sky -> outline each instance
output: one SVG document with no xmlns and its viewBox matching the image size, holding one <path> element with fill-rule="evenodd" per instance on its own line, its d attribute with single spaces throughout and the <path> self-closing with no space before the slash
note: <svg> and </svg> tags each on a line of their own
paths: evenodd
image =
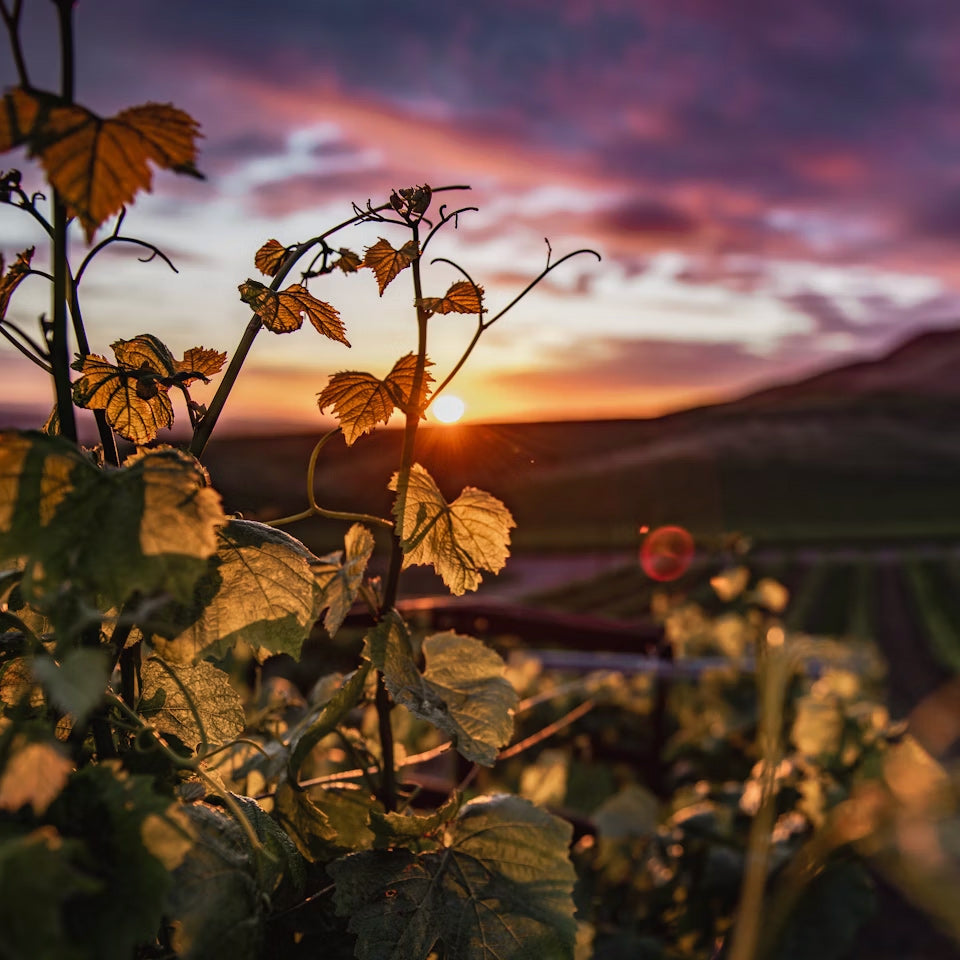
<svg viewBox="0 0 960 960">
<path fill-rule="evenodd" d="M 268 237 L 288 244 L 309 238 L 349 216 L 352 202 L 384 201 L 392 189 L 421 183 L 472 185 L 460 203 L 479 207 L 432 240 L 431 253 L 458 261 L 485 288 L 487 308 L 497 312 L 545 266 L 548 240 L 554 257 L 587 246 L 602 255 L 574 257 L 486 332 L 452 389 L 465 399 L 468 419 L 495 421 L 649 416 L 722 399 L 888 349 L 918 331 L 955 324 L 960 316 L 960 6 L 950 0 L 493 0 L 481 4 L 431 0 L 356 0 L 352 3 L 82 0 L 77 4 L 77 101 L 104 115 L 146 101 L 173 102 L 201 122 L 200 182 L 161 171 L 128 213 L 124 230 L 162 247 L 179 273 L 115 244 L 93 262 L 80 289 L 92 350 L 106 355 L 113 340 L 153 331 L 177 353 L 197 344 L 232 352 L 250 316 L 236 286 L 257 274 L 252 255 Z M 283 337 L 262 330 L 224 415 L 224 429 L 314 429 L 325 425 L 315 397 L 338 370 L 364 370 L 380 377 L 417 343 L 409 278 L 402 276 L 379 298 L 372 272 L 311 280 L 311 293 L 339 308 L 352 348 L 321 338 L 309 326 Z M 0 411 L 49 407 L 50 389 L 40 372 L 4 343 L 0 345 Z M 24 40 L 35 86 L 56 88 L 52 4 L 26 0 Z M 429 351 L 438 380 L 454 365 L 475 330 L 475 318 L 453 315 L 431 319 Z M 7 257 L 42 238 L 25 214 L 0 207 L 0 248 Z M 31 330 L 50 303 L 44 280 L 34 277 L 22 284 L 9 315 Z M 406 239 L 395 227 L 367 225 L 338 235 L 335 242 L 360 251 L 383 235 L 397 247 Z M 460 274 L 442 262 L 426 269 L 426 295 L 441 295 Z M 38 171 L 18 153 L 0 158 L 0 167 L 19 166 L 39 190 Z M 0 53 L 0 82 L 15 83 L 12 59 Z"/>
</svg>

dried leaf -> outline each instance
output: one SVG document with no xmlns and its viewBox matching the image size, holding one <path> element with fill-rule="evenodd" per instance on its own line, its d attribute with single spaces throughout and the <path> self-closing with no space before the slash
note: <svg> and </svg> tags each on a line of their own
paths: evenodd
<svg viewBox="0 0 960 960">
<path fill-rule="evenodd" d="M 399 475 L 395 473 L 388 488 L 398 492 L 393 511 L 398 524 L 404 555 L 404 568 L 416 564 L 432 565 L 454 595 L 461 595 L 467 590 L 475 590 L 482 579 L 481 570 L 500 572 L 509 554 L 509 531 L 515 524 L 513 517 L 501 501 L 484 491 L 468 486 L 453 503 L 448 504 L 427 471 L 420 464 L 413 464 L 406 487 L 398 489 Z"/>
<path fill-rule="evenodd" d="M 254 262 L 257 269 L 266 276 L 275 277 L 287 254 L 287 248 L 275 239 L 268 239 L 256 253 Z"/>
<path fill-rule="evenodd" d="M 302 284 L 293 284 L 282 292 L 273 291 L 256 281 L 249 280 L 239 286 L 241 298 L 256 311 L 265 327 L 275 333 L 286 333 L 299 329 L 303 321 L 303 314 L 307 315 L 313 325 L 322 335 L 350 346 L 337 310 L 329 304 L 314 298 Z"/>
<path fill-rule="evenodd" d="M 429 314 L 437 313 L 441 314 L 456 313 L 480 315 L 483 311 L 482 302 L 483 288 L 466 281 L 459 281 L 450 286 L 443 298 L 424 298 L 422 302 L 424 310 Z"/>
<path fill-rule="evenodd" d="M 168 104 L 150 103 L 121 111 L 113 117 L 105 119 L 78 105 L 66 104 L 48 93 L 16 88 L 5 95 L 0 114 L 0 152 L 25 143 L 31 156 L 38 158 L 50 182 L 66 204 L 70 214 L 79 218 L 89 243 L 98 227 L 109 217 L 134 200 L 137 192 L 151 188 L 152 176 L 148 162 L 167 169 L 199 176 L 194 167 L 199 126 L 188 114 Z"/>
<path fill-rule="evenodd" d="M 321 410 L 331 405 L 339 421 L 347 445 L 351 445 L 359 437 L 372 430 L 380 423 L 387 423 L 395 408 L 406 408 L 412 387 L 417 356 L 409 354 L 397 361 L 385 380 L 381 381 L 369 373 L 361 372 L 343 372 L 332 375 L 327 385 L 318 397 L 318 404 Z M 422 384 L 420 407 L 424 405 L 431 377 L 425 370 Z"/>
<path fill-rule="evenodd" d="M 337 551 L 321 558 L 314 566 L 314 572 L 322 593 L 321 608 L 328 607 L 324 623 L 325 630 L 332 636 L 338 631 L 358 594 L 368 562 L 374 548 L 374 539 L 369 530 L 360 524 L 353 524 L 345 536 L 345 560 L 343 551 Z"/>
<path fill-rule="evenodd" d="M 23 279 L 27 275 L 35 248 L 31 247 L 18 254 L 15 261 L 4 274 L 4 260 L 0 254 L 0 321 L 5 317 L 11 296 L 16 288 Z"/>
<path fill-rule="evenodd" d="M 377 243 L 366 249 L 363 266 L 372 269 L 376 276 L 381 296 L 389 283 L 419 255 L 417 243 L 411 239 L 398 250 L 394 249 L 386 239 L 379 238 Z"/>
</svg>

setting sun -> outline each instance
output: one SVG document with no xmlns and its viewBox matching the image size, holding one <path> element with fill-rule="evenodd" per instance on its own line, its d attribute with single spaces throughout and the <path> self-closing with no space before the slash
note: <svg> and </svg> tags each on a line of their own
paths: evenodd
<svg viewBox="0 0 960 960">
<path fill-rule="evenodd" d="M 443 394 L 434 401 L 431 407 L 434 417 L 442 423 L 454 423 L 461 419 L 465 411 L 465 403 L 460 397 L 450 394 Z"/>
</svg>

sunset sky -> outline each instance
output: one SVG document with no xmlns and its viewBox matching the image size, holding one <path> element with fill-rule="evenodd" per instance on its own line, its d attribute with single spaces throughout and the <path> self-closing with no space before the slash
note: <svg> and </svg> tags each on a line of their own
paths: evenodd
<svg viewBox="0 0 960 960">
<path fill-rule="evenodd" d="M 481 4 L 431 0 L 356 0 L 352 3 L 79 0 L 77 100 L 103 115 L 148 100 L 176 103 L 202 123 L 201 182 L 158 172 L 154 192 L 131 207 L 124 229 L 164 247 L 181 272 L 137 262 L 135 249 L 114 247 L 91 267 L 82 290 L 92 348 L 108 355 L 111 341 L 153 331 L 178 352 L 197 344 L 232 351 L 249 316 L 236 285 L 256 274 L 252 255 L 266 238 L 300 241 L 349 216 L 351 201 L 384 201 L 391 189 L 417 183 L 473 185 L 465 201 L 480 208 L 433 242 L 431 253 L 459 260 L 485 288 L 490 309 L 501 308 L 545 263 L 547 236 L 556 256 L 582 246 L 596 247 L 604 260 L 575 259 L 485 335 L 456 386 L 471 419 L 502 420 L 646 416 L 740 393 L 858 356 L 875 355 L 921 329 L 955 324 L 960 315 L 960 5 L 950 0 L 493 0 Z M 311 292 L 340 308 L 353 348 L 321 339 L 309 326 L 285 337 L 262 331 L 224 420 L 229 428 L 321 426 L 315 398 L 331 373 L 358 368 L 381 376 L 415 344 L 409 278 L 400 277 L 380 301 L 372 273 L 312 281 Z M 0 412 L 50 405 L 42 375 L 5 344 L 0 345 Z M 56 89 L 52 4 L 29 0 L 25 40 L 36 86 Z M 471 317 L 437 316 L 430 351 L 439 380 L 474 332 Z M 28 216 L 0 207 L 0 248 L 7 258 L 41 238 Z M 19 291 L 10 315 L 31 329 L 50 301 L 43 280 L 30 278 Z M 399 246 L 406 238 L 395 229 L 367 226 L 340 236 L 336 242 L 360 250 L 382 234 Z M 427 273 L 427 294 L 440 295 L 459 275 L 440 264 Z M 6 46 L 0 65 L 4 87 L 16 80 Z M 0 158 L 1 167 L 17 166 L 36 174 L 19 152 Z"/>
</svg>

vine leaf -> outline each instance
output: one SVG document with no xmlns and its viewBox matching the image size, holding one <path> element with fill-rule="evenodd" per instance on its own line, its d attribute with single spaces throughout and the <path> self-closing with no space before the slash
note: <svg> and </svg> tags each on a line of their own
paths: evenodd
<svg viewBox="0 0 960 960">
<path fill-rule="evenodd" d="M 370 814 L 381 807 L 366 791 L 346 789 L 315 789 L 309 792 L 295 789 L 288 783 L 282 783 L 278 789 L 274 801 L 275 814 L 282 827 L 286 830 L 302 855 L 311 862 L 326 862 L 348 851 L 370 849 L 373 845 L 373 835 L 368 825 Z"/>
<path fill-rule="evenodd" d="M 15 289 L 28 273 L 35 248 L 31 247 L 17 254 L 17 258 L 10 266 L 8 270 L 4 273 L 4 259 L 0 253 L 0 320 L 5 318 L 9 302 Z"/>
<path fill-rule="evenodd" d="M 293 284 L 282 292 L 273 291 L 257 281 L 247 279 L 239 288 L 242 300 L 254 309 L 266 328 L 277 334 L 291 332 L 300 328 L 305 313 L 317 331 L 324 336 L 350 346 L 345 334 L 345 329 L 337 310 L 329 304 L 314 298 L 302 284 Z"/>
<path fill-rule="evenodd" d="M 399 529 L 404 555 L 404 568 L 414 564 L 432 565 L 454 595 L 460 596 L 467 590 L 475 590 L 482 580 L 481 569 L 496 573 L 502 569 L 509 554 L 509 530 L 516 525 L 511 514 L 501 501 L 484 491 L 466 486 L 455 501 L 447 503 L 429 473 L 420 464 L 413 464 L 406 485 L 400 485 L 399 474 L 393 476 L 388 488 L 398 493 L 393 510 Z"/>
<path fill-rule="evenodd" d="M 255 254 L 254 262 L 257 269 L 263 274 L 270 277 L 275 276 L 287 254 L 287 248 L 275 239 L 268 239 Z"/>
<path fill-rule="evenodd" d="M 504 676 L 505 664 L 500 656 L 477 639 L 449 631 L 426 637 L 421 648 L 427 665 L 422 675 L 417 667 L 406 628 L 399 616 L 384 618 L 366 637 L 364 655 L 382 672 L 388 690 L 395 701 L 451 736 L 457 749 L 466 759 L 491 767 L 501 747 L 509 741 L 513 731 L 513 712 L 517 702 L 517 693 Z"/>
<path fill-rule="evenodd" d="M 336 551 L 321 558 L 312 567 L 321 592 L 320 609 L 327 608 L 323 626 L 332 637 L 338 631 L 358 594 L 374 545 L 373 534 L 361 524 L 352 524 L 345 537 L 345 551 Z"/>
<path fill-rule="evenodd" d="M 38 158 L 50 182 L 65 203 L 70 214 L 80 220 L 88 242 L 104 221 L 133 201 L 138 191 L 151 189 L 152 176 L 148 161 L 161 168 L 200 177 L 194 166 L 199 125 L 187 113 L 168 104 L 149 103 L 124 110 L 106 119 L 79 105 L 66 104 L 52 94 L 17 87 L 6 94 L 0 111 L 0 153 L 25 143 L 30 156 Z"/>
<path fill-rule="evenodd" d="M 82 841 L 63 837 L 54 827 L 47 825 L 21 836 L 9 835 L 0 846 L 0 901 L 3 905 L 4 921 L 4 949 L 9 957 L 54 960 L 78 957 L 76 931 L 69 928 L 64 909 L 66 902 L 74 903 L 80 895 L 93 893 L 101 886 L 95 879 L 81 872 L 73 861 L 80 860 L 84 852 Z"/>
<path fill-rule="evenodd" d="M 208 958 L 229 957 L 233 960 L 252 960 L 259 956 L 264 926 L 264 902 L 273 891 L 260 888 L 256 878 L 256 870 L 240 827 L 232 818 L 207 804 L 193 804 L 183 807 L 197 838 L 181 864 L 169 875 L 171 879 L 163 910 L 170 919 L 172 949 L 181 960 L 204 960 Z"/>
<path fill-rule="evenodd" d="M 53 704 L 73 717 L 75 723 L 82 723 L 103 698 L 110 672 L 110 664 L 105 651 L 94 648 L 80 648 L 68 651 L 59 665 L 50 657 L 38 657 L 33 661 L 32 671 L 35 678 L 42 683 Z"/>
<path fill-rule="evenodd" d="M 21 736 L 14 741 L 13 749 L 4 766 L 0 780 L 0 810 L 15 813 L 28 804 L 36 815 L 43 815 L 53 800 L 59 795 L 66 784 L 73 766 L 58 744 L 42 742 L 25 742 Z"/>
<path fill-rule="evenodd" d="M 188 349 L 185 353 L 182 360 L 175 360 L 174 364 L 178 379 L 184 386 L 189 386 L 197 380 L 207 381 L 221 370 L 226 360 L 227 354 L 211 348 L 205 348 L 201 346 Z"/>
<path fill-rule="evenodd" d="M 129 340 L 119 340 L 111 344 L 117 363 L 112 364 L 102 356 L 93 353 L 79 358 L 71 365 L 82 374 L 73 385 L 73 397 L 76 404 L 87 409 L 104 410 L 107 420 L 119 435 L 139 445 L 145 444 L 156 438 L 158 431 L 172 426 L 174 416 L 168 388 L 175 384 L 189 385 L 199 379 L 205 381 L 222 367 L 226 354 L 196 346 L 185 352 L 183 360 L 176 360 L 165 344 L 152 334 L 141 334 Z"/>
<path fill-rule="evenodd" d="M 217 529 L 225 522 L 218 494 L 208 487 L 205 473 L 193 458 L 171 448 L 146 451 L 127 460 L 121 469 L 99 469 L 68 441 L 36 432 L 0 432 L 0 560 L 24 557 L 24 576 L 21 587 L 24 600 L 44 612 L 43 604 L 53 603 L 65 591 L 107 606 L 119 606 L 135 591 L 147 596 L 166 592 L 183 604 L 191 601 L 194 586 L 217 548 Z"/>
<path fill-rule="evenodd" d="M 393 248 L 387 240 L 379 238 L 377 243 L 366 249 L 362 265 L 373 270 L 377 280 L 381 297 L 389 283 L 419 255 L 419 250 L 416 241 L 411 240 L 406 243 L 398 250 Z"/>
<path fill-rule="evenodd" d="M 332 405 L 341 426 L 344 438 L 348 446 L 381 423 L 387 424 L 395 408 L 407 410 L 412 389 L 417 358 L 411 353 L 399 359 L 385 379 L 381 380 L 368 373 L 348 371 L 332 375 L 326 387 L 318 396 L 318 404 L 321 410 Z M 433 378 L 424 370 L 421 386 L 418 408 L 422 410 Z"/>
<path fill-rule="evenodd" d="M 71 909 L 84 918 L 83 955 L 108 960 L 119 960 L 135 955 L 136 946 L 154 938 L 164 912 L 164 898 L 172 879 L 163 861 L 167 855 L 155 856 L 156 817 L 169 818 L 173 826 L 178 819 L 171 816 L 171 800 L 156 789 L 153 776 L 130 774 L 112 764 L 89 765 L 75 772 L 48 810 L 45 819 L 66 836 L 83 845 L 72 861 L 88 878 L 97 882 L 95 890 L 72 901 Z"/>
<path fill-rule="evenodd" d="M 218 530 L 217 552 L 204 577 L 197 583 L 189 607 L 168 611 L 170 637 L 154 636 L 153 644 L 158 654 L 171 663 L 191 663 L 206 657 L 222 658 L 240 641 L 246 642 L 261 659 L 272 653 L 285 653 L 299 660 L 302 644 L 323 607 L 321 586 L 317 583 L 311 565 L 319 561 L 300 541 L 282 531 L 257 522 L 231 519 Z"/>
<path fill-rule="evenodd" d="M 155 704 L 155 710 L 144 711 L 145 716 L 160 734 L 173 734 L 193 750 L 202 742 L 215 747 L 233 741 L 242 733 L 246 724 L 243 706 L 239 695 L 230 683 L 228 674 L 206 660 L 192 665 L 165 666 L 150 658 L 141 667 L 141 702 Z M 157 696 L 158 691 L 163 691 L 162 697 Z"/>
<path fill-rule="evenodd" d="M 345 274 L 356 272 L 364 265 L 363 260 L 357 253 L 347 248 L 339 248 L 338 253 L 338 258 L 333 264 L 334 267 L 338 268 Z"/>
<path fill-rule="evenodd" d="M 451 313 L 472 314 L 481 314 L 483 310 L 482 302 L 483 288 L 466 281 L 461 281 L 453 283 L 442 298 L 424 298 L 422 302 L 423 308 L 428 314 L 447 314 Z"/>
<path fill-rule="evenodd" d="M 462 797 L 456 791 L 438 809 L 427 815 L 409 814 L 409 807 L 406 813 L 371 811 L 370 818 L 370 827 L 374 835 L 374 845 L 376 849 L 384 849 L 396 847 L 405 847 L 416 852 L 422 849 L 436 849 L 442 841 L 440 835 L 445 825 L 456 816 L 462 805 Z"/>
<path fill-rule="evenodd" d="M 139 445 L 143 445 L 156 438 L 159 430 L 171 427 L 174 419 L 172 403 L 167 389 L 151 372 L 132 372 L 110 363 L 104 356 L 94 354 L 83 357 L 79 370 L 82 375 L 73 385 L 73 400 L 81 408 L 104 411 L 108 422 L 119 435 Z"/>
<path fill-rule="evenodd" d="M 335 902 L 338 915 L 349 917 L 349 930 L 358 936 L 356 956 L 362 960 L 424 960 L 439 943 L 449 960 L 514 960 L 543 957 L 559 960 L 572 960 L 576 933 L 572 892 L 576 875 L 566 853 L 572 830 L 568 824 L 515 796 L 481 797 L 465 805 L 447 831 L 442 849 L 417 854 L 405 849 L 357 852 L 332 863 L 327 869 L 336 882 Z"/>
<path fill-rule="evenodd" d="M 365 683 L 371 665 L 369 661 L 364 661 L 352 675 L 344 679 L 341 686 L 324 706 L 316 720 L 296 739 L 288 763 L 288 781 L 293 784 L 297 783 L 300 768 L 313 747 L 336 728 L 363 697 Z"/>
</svg>

